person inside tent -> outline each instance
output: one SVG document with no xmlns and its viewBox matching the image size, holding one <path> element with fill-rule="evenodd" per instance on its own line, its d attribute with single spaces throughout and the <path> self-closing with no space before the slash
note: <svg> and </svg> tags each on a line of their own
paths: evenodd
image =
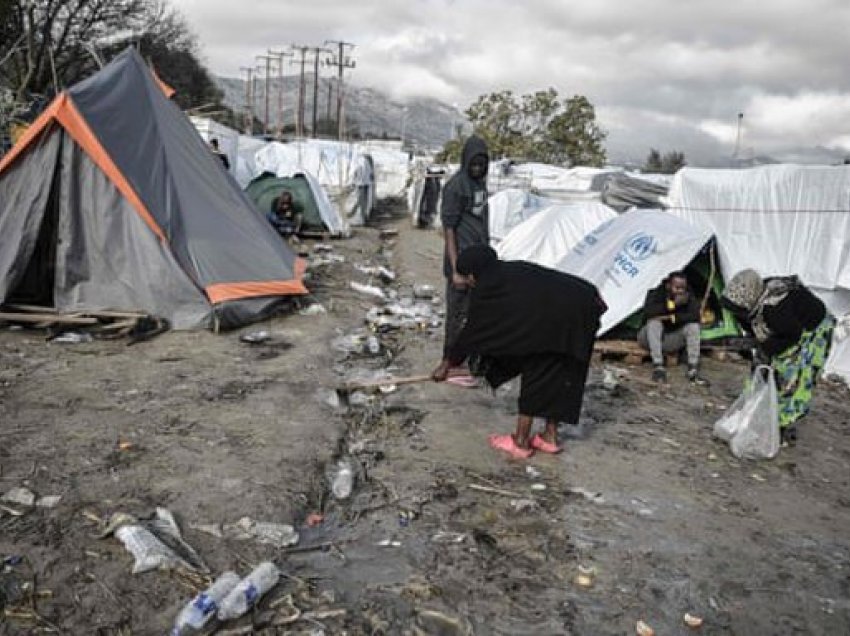
<svg viewBox="0 0 850 636">
<path fill-rule="evenodd" d="M 700 355 L 700 304 L 690 288 L 684 272 L 678 271 L 669 274 L 658 287 L 650 290 L 646 295 L 643 310 L 646 322 L 637 335 L 638 343 L 645 349 L 649 351 L 654 367 L 652 378 L 657 382 L 667 382 L 667 374 L 664 364 L 664 354 L 679 354 L 686 352 L 688 365 L 687 378 L 694 383 L 705 384 L 698 371 Z"/>
<path fill-rule="evenodd" d="M 494 389 L 517 375 L 521 377 L 517 424 L 514 434 L 489 436 L 490 445 L 517 458 L 529 458 L 535 450 L 547 453 L 561 452 L 556 435 L 559 422 L 578 424 L 593 347 L 601 316 L 607 308 L 594 285 L 580 278 L 523 261 L 500 261 L 494 249 L 480 243 L 463 250 L 456 262 L 456 272 L 469 291 L 468 319 L 447 353 L 449 364 L 458 365 L 472 355 L 480 356 L 479 372 Z M 545 418 L 544 433 L 531 435 L 534 417 Z M 442 367 L 434 375 L 435 380 L 442 381 L 448 378 L 448 367 Z"/>
<path fill-rule="evenodd" d="M 441 186 L 441 181 L 444 171 L 438 167 L 429 166 L 426 171 L 417 224 L 418 228 L 423 229 L 430 228 L 436 215 L 440 196 Z"/>
<path fill-rule="evenodd" d="M 460 168 L 447 182 L 443 191 L 441 218 L 444 231 L 444 248 L 443 271 L 447 281 L 446 292 L 445 336 L 443 358 L 434 372 L 434 376 L 445 375 L 451 366 L 447 354 L 462 326 L 468 308 L 468 289 L 465 276 L 459 275 L 456 266 L 459 253 L 472 245 L 489 244 L 488 211 L 486 180 L 489 163 L 488 147 L 482 138 L 472 135 L 465 143 L 462 150 Z"/>
<path fill-rule="evenodd" d="M 267 218 L 273 227 L 285 238 L 297 241 L 297 235 L 301 230 L 303 215 L 297 212 L 295 206 L 292 193 L 288 190 L 283 190 L 277 198 L 273 199 Z"/>
<path fill-rule="evenodd" d="M 229 170 L 230 166 L 229 160 L 226 154 L 220 150 L 219 145 L 218 139 L 212 138 L 209 143 L 210 147 L 212 151 L 222 162 L 226 170 Z"/>
<path fill-rule="evenodd" d="M 796 423 L 809 412 L 817 377 L 828 356 L 835 321 L 822 302 L 795 276 L 788 276 L 763 278 L 753 269 L 745 269 L 734 275 L 723 292 L 722 302 L 731 311 L 743 328 L 754 336 L 757 346 L 754 355 L 754 364 L 768 364 L 774 368 L 778 389 L 780 427 L 783 443 L 794 443 L 797 434 Z"/>
</svg>

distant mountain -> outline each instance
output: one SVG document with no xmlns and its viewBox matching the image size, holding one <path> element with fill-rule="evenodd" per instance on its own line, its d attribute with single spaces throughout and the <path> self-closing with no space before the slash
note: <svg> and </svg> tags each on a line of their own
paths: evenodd
<svg viewBox="0 0 850 636">
<path fill-rule="evenodd" d="M 350 131 L 358 131 L 361 136 L 400 138 L 422 149 L 437 150 L 452 136 L 456 125 L 465 122 L 465 116 L 451 106 L 434 99 L 418 98 L 402 103 L 375 89 L 349 83 L 344 86 L 345 94 L 344 107 L 347 126 Z M 336 119 L 336 82 L 320 77 L 317 94 L 317 120 Z M 215 82 L 224 93 L 224 103 L 236 112 L 244 112 L 246 100 L 244 79 L 217 77 Z M 285 76 L 283 80 L 283 107 L 285 124 L 293 126 L 298 94 L 298 76 Z M 272 127 L 276 127 L 279 101 L 279 83 L 276 78 L 269 81 L 269 117 Z M 254 113 L 260 121 L 264 118 L 266 106 L 264 80 L 255 82 L 256 90 Z M 313 116 L 313 83 L 310 77 L 305 86 L 305 125 L 310 129 Z M 328 102 L 330 89 L 330 109 Z"/>
</svg>

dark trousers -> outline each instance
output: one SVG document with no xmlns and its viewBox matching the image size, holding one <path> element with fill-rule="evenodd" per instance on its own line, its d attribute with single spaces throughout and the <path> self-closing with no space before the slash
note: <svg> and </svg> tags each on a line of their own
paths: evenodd
<svg viewBox="0 0 850 636">
<path fill-rule="evenodd" d="M 467 289 L 459 290 L 454 287 L 449 279 L 447 281 L 445 297 L 446 301 L 445 326 L 445 335 L 443 351 L 443 357 L 447 358 L 465 323 L 467 316 L 469 304 L 469 293 Z"/>
</svg>

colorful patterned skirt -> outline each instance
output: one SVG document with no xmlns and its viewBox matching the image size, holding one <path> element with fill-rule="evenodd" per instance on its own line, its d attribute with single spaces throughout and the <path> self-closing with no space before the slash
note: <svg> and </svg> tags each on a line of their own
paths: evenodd
<svg viewBox="0 0 850 636">
<path fill-rule="evenodd" d="M 794 423 L 808 413 L 818 375 L 824 367 L 829 351 L 835 322 L 833 316 L 828 315 L 814 330 L 804 331 L 798 343 L 774 357 L 771 363 L 777 379 L 779 394 L 778 398 L 780 427 L 784 428 Z"/>
</svg>

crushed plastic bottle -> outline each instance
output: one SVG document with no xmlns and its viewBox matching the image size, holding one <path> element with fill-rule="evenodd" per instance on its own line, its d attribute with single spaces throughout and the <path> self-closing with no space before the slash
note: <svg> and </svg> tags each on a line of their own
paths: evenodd
<svg viewBox="0 0 850 636">
<path fill-rule="evenodd" d="M 277 584 L 281 572 L 273 562 L 263 562 L 233 588 L 221 602 L 218 612 L 218 618 L 223 621 L 240 617 L 257 604 L 262 597 Z"/>
<path fill-rule="evenodd" d="M 217 611 L 222 601 L 240 582 L 240 578 L 235 572 L 227 571 L 218 577 L 209 588 L 200 593 L 184 606 L 177 618 L 171 632 L 170 636 L 187 636 L 200 631 Z"/>
<path fill-rule="evenodd" d="M 339 460 L 337 467 L 337 471 L 332 484 L 332 491 L 336 499 L 346 499 L 350 496 L 353 489 L 354 476 L 352 468 L 349 460 Z"/>
</svg>

